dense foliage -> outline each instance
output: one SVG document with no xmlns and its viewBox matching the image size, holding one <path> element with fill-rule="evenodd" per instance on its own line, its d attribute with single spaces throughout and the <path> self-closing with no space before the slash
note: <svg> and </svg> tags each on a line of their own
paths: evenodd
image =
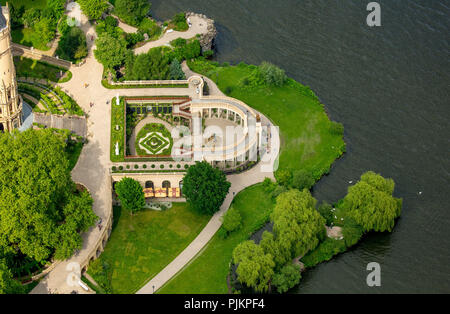
<svg viewBox="0 0 450 314">
<path fill-rule="evenodd" d="M 68 159 L 65 150 L 66 143 L 64 137 L 59 133 L 48 130 L 28 130 L 21 133 L 17 132 L 0 134 L 0 254 L 7 260 L 8 266 L 15 264 L 20 260 L 26 259 L 44 263 L 53 256 L 57 259 L 64 259 L 70 257 L 76 249 L 81 248 L 81 239 L 80 232 L 85 231 L 95 223 L 96 217 L 92 210 L 92 200 L 88 193 L 77 191 L 71 179 Z"/>
<path fill-rule="evenodd" d="M 150 2 L 147 0 L 115 0 L 115 12 L 119 18 L 128 24 L 135 26 L 138 26 L 145 16 L 149 13 L 150 7 Z"/>
<path fill-rule="evenodd" d="M 296 264 L 290 264 L 283 267 L 280 272 L 274 275 L 273 281 L 273 285 L 277 287 L 277 291 L 280 293 L 284 293 L 299 283 L 301 276 L 300 266 Z"/>
<path fill-rule="evenodd" d="M 141 210 L 145 205 L 145 199 L 142 187 L 139 182 L 131 178 L 125 177 L 120 181 L 115 184 L 115 191 L 117 194 L 120 201 L 121 206 L 126 209 L 132 211 L 130 212 L 135 212 Z"/>
<path fill-rule="evenodd" d="M 268 290 L 270 280 L 271 280 L 274 274 L 274 268 L 275 264 L 273 260 L 273 255 L 265 253 L 263 249 L 252 241 L 245 241 L 236 247 L 233 252 L 233 262 L 238 265 L 236 272 L 239 278 L 239 281 L 246 284 L 247 286 L 252 287 L 259 292 L 264 292 Z"/>
<path fill-rule="evenodd" d="M 392 231 L 395 223 L 395 219 L 400 216 L 402 204 L 402 200 L 392 197 L 395 185 L 393 179 L 386 179 L 375 173 L 370 171 L 363 174 L 359 182 L 349 188 L 346 196 L 343 201 L 342 207 L 347 211 L 347 216 L 353 219 L 358 224 L 363 227 L 364 231 L 378 231 L 376 232 Z"/>
<path fill-rule="evenodd" d="M 183 184 L 182 191 L 186 198 L 196 210 L 202 213 L 209 214 L 213 214 L 219 210 L 229 190 L 231 184 L 227 181 L 224 173 L 218 169 L 214 168 L 207 162 L 195 162 L 197 164 L 190 166 L 183 180 Z"/>
<path fill-rule="evenodd" d="M 108 69 L 112 69 L 118 67 L 122 65 L 126 57 L 128 52 L 126 46 L 126 41 L 121 37 L 115 38 L 108 33 L 104 33 L 96 39 L 96 49 L 94 50 L 94 54 L 97 60 L 101 63 Z"/>
<path fill-rule="evenodd" d="M 86 37 L 84 33 L 80 28 L 76 27 L 69 27 L 66 23 L 62 23 L 68 26 L 63 28 L 63 32 L 61 37 L 57 48 L 56 53 L 59 57 L 63 59 L 72 61 L 77 62 L 86 57 L 88 52 L 87 49 Z"/>
<path fill-rule="evenodd" d="M 88 16 L 91 20 L 99 19 L 109 6 L 106 0 L 77 0 L 77 3 L 79 3 L 82 10 L 84 14 Z"/>
<path fill-rule="evenodd" d="M 0 259 L 0 294 L 19 294 L 24 293 L 24 289 L 22 285 L 18 281 L 13 279 L 13 276 L 4 259 Z"/>
<path fill-rule="evenodd" d="M 242 222 L 242 218 L 238 210 L 233 207 L 231 207 L 222 218 L 223 225 L 222 226 L 227 233 L 230 233 L 240 228 Z"/>
</svg>

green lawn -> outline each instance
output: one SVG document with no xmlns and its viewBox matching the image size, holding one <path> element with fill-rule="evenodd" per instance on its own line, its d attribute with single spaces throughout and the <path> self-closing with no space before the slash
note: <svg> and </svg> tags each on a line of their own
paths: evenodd
<svg viewBox="0 0 450 314">
<path fill-rule="evenodd" d="M 265 192 L 262 185 L 258 184 L 241 191 L 235 198 L 232 205 L 234 208 L 238 209 L 242 217 L 242 228 L 230 234 L 229 238 L 223 239 L 217 234 L 213 237 L 205 249 L 187 266 L 176 276 L 158 291 L 158 293 L 168 294 L 175 293 L 179 294 L 186 293 L 192 293 L 199 294 L 203 293 L 222 294 L 228 293 L 226 278 L 229 271 L 229 263 L 231 259 L 233 249 L 240 243 L 248 239 L 250 235 L 262 226 L 268 219 L 274 205 L 273 200 Z"/>
<path fill-rule="evenodd" d="M 236 66 L 227 66 L 221 67 L 211 62 L 195 61 L 188 63 L 192 70 L 209 77 L 214 80 L 220 89 L 230 96 L 241 100 L 270 118 L 275 125 L 279 126 L 281 134 L 281 152 L 279 169 L 287 169 L 291 170 L 304 169 L 313 173 L 316 179 L 328 172 L 331 165 L 345 150 L 345 144 L 341 135 L 337 135 L 330 132 L 331 123 L 318 99 L 310 89 L 291 79 L 282 87 L 270 87 L 266 86 L 250 87 L 240 83 L 249 75 L 255 67 L 243 64 Z M 226 281 L 233 249 L 240 243 L 248 239 L 253 232 L 257 230 L 266 219 L 274 204 L 261 185 L 256 185 L 245 190 L 238 194 L 234 201 L 234 206 L 239 209 L 243 219 L 243 228 L 224 241 L 216 234 L 206 248 L 188 265 L 181 272 L 157 292 L 162 293 L 228 293 Z"/>
<path fill-rule="evenodd" d="M 266 86 L 250 87 L 242 86 L 241 81 L 252 72 L 253 66 L 242 64 L 235 66 L 219 67 L 210 62 L 195 61 L 188 63 L 192 70 L 207 76 L 214 80 L 220 89 L 230 96 L 241 100 L 271 119 L 275 125 L 279 126 L 281 134 L 281 151 L 279 169 L 304 169 L 311 172 L 316 179 L 328 171 L 331 165 L 345 150 L 345 144 L 341 135 L 331 134 L 330 129 L 331 123 L 318 99 L 310 89 L 291 79 L 282 87 L 270 87 Z"/>
<path fill-rule="evenodd" d="M 116 96 L 111 101 L 111 129 L 110 152 L 110 157 L 111 161 L 116 162 L 123 161 L 125 157 L 125 145 L 124 147 L 125 139 L 125 102 L 122 96 L 120 99 L 120 105 L 116 105 Z M 119 150 L 119 155 L 115 155 L 115 146 L 118 142 Z"/>
<path fill-rule="evenodd" d="M 69 70 L 39 61 L 19 56 L 14 57 L 14 62 L 16 70 L 17 77 L 31 77 L 41 79 L 45 79 L 49 80 L 53 82 L 67 82 L 73 76 Z M 61 70 L 63 75 L 66 74 L 65 76 L 60 79 L 60 72 Z"/>
<path fill-rule="evenodd" d="M 210 216 L 201 215 L 190 209 L 186 203 L 173 203 L 173 207 L 164 211 L 145 210 L 132 215 L 127 211 L 118 207 L 114 207 L 114 222 L 112 234 L 103 253 L 98 260 L 93 262 L 87 272 L 101 285 L 111 292 L 116 293 L 134 293 L 159 272 L 187 247 L 200 232 L 209 220 Z M 95 264 L 101 264 L 107 271 L 107 276 L 102 276 Z"/>
</svg>

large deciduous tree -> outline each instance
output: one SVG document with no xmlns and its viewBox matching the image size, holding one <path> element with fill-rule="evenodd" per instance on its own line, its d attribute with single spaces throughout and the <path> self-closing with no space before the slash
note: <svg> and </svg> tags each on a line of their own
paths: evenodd
<svg viewBox="0 0 450 314">
<path fill-rule="evenodd" d="M 97 60 L 104 65 L 107 69 L 112 69 L 121 65 L 124 61 L 127 55 L 126 41 L 122 37 L 118 38 L 113 37 L 106 32 L 96 39 L 96 49 L 94 50 L 94 54 Z"/>
<path fill-rule="evenodd" d="M 344 199 L 342 207 L 347 211 L 347 216 L 352 219 L 363 228 L 365 232 L 372 231 L 384 232 L 385 231 L 392 231 L 395 223 L 395 219 L 400 216 L 402 204 L 402 200 L 392 196 L 395 184 L 392 179 L 385 179 L 380 175 L 370 171 L 362 175 L 360 181 L 348 189 L 348 193 Z"/>
<path fill-rule="evenodd" d="M 58 251 L 57 258 L 61 259 L 68 258 L 74 250 L 81 247 L 81 238 L 79 232 L 86 229 L 93 224 L 96 217 L 92 211 L 90 195 L 84 194 L 80 196 L 76 193 L 75 186 L 71 179 L 68 160 L 65 151 L 65 143 L 61 135 L 55 133 L 51 130 L 28 130 L 22 133 L 18 132 L 0 134 L 0 252 L 16 255 L 22 254 L 37 261 L 44 261 Z"/>
<path fill-rule="evenodd" d="M 189 168 L 183 180 L 183 186 L 182 191 L 186 198 L 191 204 L 196 209 L 200 212 L 207 214 L 213 214 L 219 210 L 230 188 L 230 183 L 227 181 L 224 173 L 218 169 L 213 168 L 208 162 L 195 162 L 197 163 Z"/>
<path fill-rule="evenodd" d="M 280 194 L 277 199 L 276 205 L 272 214 L 272 219 L 274 223 L 273 228 L 278 245 L 286 262 L 293 257 L 305 255 L 310 250 L 314 249 L 325 235 L 325 220 L 318 212 L 315 208 L 317 201 L 311 195 L 309 191 L 305 189 L 304 191 L 293 190 Z"/>
<path fill-rule="evenodd" d="M 254 289 L 259 292 L 265 292 L 269 288 L 269 284 L 274 274 L 274 268 L 275 264 L 273 260 L 273 256 L 270 254 L 266 254 L 263 249 L 252 241 L 245 241 L 238 245 L 233 252 L 233 262 L 238 265 L 236 271 L 239 281 Z"/>
<path fill-rule="evenodd" d="M 142 187 L 139 182 L 131 178 L 125 177 L 115 185 L 115 190 L 119 198 L 121 205 L 126 209 L 132 211 L 130 212 L 135 212 L 141 210 L 145 205 L 145 198 Z"/>
<path fill-rule="evenodd" d="M 11 272 L 7 266 L 7 265 L 4 259 L 0 259 L 0 294 L 17 294 L 24 293 L 24 289 L 23 287 L 18 281 L 14 280 Z"/>
<path fill-rule="evenodd" d="M 150 4 L 148 0 L 116 0 L 115 7 L 115 12 L 118 16 L 120 18 L 131 25 L 138 26 L 142 20 L 148 13 L 150 9 Z"/>
<path fill-rule="evenodd" d="M 99 19 L 102 15 L 107 9 L 109 5 L 108 5 L 107 1 L 103 0 L 77 0 L 78 4 L 79 3 L 83 13 L 89 17 L 89 19 Z"/>
</svg>

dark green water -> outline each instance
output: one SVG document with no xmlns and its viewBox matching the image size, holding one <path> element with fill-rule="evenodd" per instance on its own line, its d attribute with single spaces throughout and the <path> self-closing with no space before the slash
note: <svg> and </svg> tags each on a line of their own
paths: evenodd
<svg viewBox="0 0 450 314">
<path fill-rule="evenodd" d="M 394 0 L 378 1 L 382 9 L 382 27 L 370 28 L 365 24 L 367 0 L 279 0 L 152 0 L 152 14 L 159 19 L 165 19 L 180 11 L 192 11 L 205 14 L 216 21 L 219 34 L 217 39 L 218 61 L 236 63 L 241 61 L 257 64 L 265 60 L 278 64 L 293 78 L 312 87 L 326 106 L 331 118 L 344 123 L 346 131 L 347 155 L 335 163 L 330 175 L 322 179 L 314 189 L 314 196 L 320 200 L 335 201 L 345 196 L 349 180 L 356 180 L 365 170 L 373 170 L 396 181 L 396 196 L 404 198 L 403 214 L 392 234 L 371 234 L 352 250 L 307 272 L 296 293 L 411 293 L 450 292 L 450 202 L 449 99 L 449 47 L 450 1 L 424 0 Z M 366 284 L 366 264 L 378 261 L 381 265 L 381 287 L 368 288 Z"/>
</svg>

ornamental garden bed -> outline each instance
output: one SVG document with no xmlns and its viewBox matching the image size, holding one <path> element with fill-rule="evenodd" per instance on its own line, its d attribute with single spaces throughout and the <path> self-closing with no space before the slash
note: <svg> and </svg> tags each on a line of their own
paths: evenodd
<svg viewBox="0 0 450 314">
<path fill-rule="evenodd" d="M 136 144 L 135 142 L 136 151 L 139 156 L 170 156 L 173 144 L 173 140 L 169 131 L 165 127 L 164 125 L 156 123 L 151 123 L 144 126 L 139 132 L 136 138 Z"/>
</svg>

